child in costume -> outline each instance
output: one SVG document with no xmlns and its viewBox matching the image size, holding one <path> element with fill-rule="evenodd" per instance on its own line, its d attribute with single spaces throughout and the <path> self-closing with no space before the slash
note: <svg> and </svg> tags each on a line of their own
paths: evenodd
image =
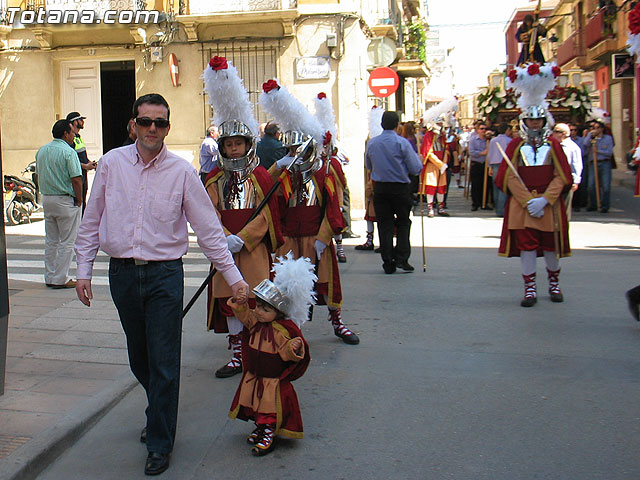
<svg viewBox="0 0 640 480">
<path fill-rule="evenodd" d="M 265 455 L 274 449 L 274 436 L 279 435 L 295 438 L 303 438 L 303 426 L 297 396 L 291 382 L 304 374 L 310 361 L 308 346 L 299 327 L 307 320 L 309 308 L 314 302 L 314 283 L 317 279 L 313 265 L 307 257 L 294 258 L 290 251 L 285 257 L 280 257 L 272 270 L 275 274 L 273 281 L 266 279 L 253 289 L 256 299 L 256 309 L 249 309 L 245 292 L 229 299 L 227 303 L 244 327 L 242 334 L 243 373 L 229 413 L 229 417 L 255 421 L 256 427 L 246 440 L 252 446 L 252 453 L 257 456 Z"/>
</svg>

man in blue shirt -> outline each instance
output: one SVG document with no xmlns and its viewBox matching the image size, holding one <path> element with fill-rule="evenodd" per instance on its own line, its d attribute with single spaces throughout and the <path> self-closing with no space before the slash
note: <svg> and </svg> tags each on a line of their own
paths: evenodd
<svg viewBox="0 0 640 480">
<path fill-rule="evenodd" d="M 385 273 L 392 274 L 399 268 L 410 273 L 415 269 L 407 262 L 411 252 L 410 239 L 409 241 L 411 222 L 409 216 L 412 205 L 409 175 L 418 175 L 422 169 L 422 163 L 408 140 L 395 133 L 399 120 L 397 113 L 388 111 L 383 114 L 381 123 L 384 130 L 382 134 L 370 139 L 367 145 L 365 160 L 366 167 L 371 173 L 371 178 L 374 183 L 374 205 L 378 227 L 381 254 Z M 393 244 L 394 227 L 398 230 L 395 248 Z"/>
<path fill-rule="evenodd" d="M 482 199 L 484 179 L 484 171 L 486 158 L 488 151 L 488 143 L 486 137 L 487 125 L 483 122 L 476 123 L 476 134 L 470 138 L 468 149 L 469 150 L 470 164 L 471 195 L 472 199 L 472 211 L 478 210 L 482 203 Z"/>
<path fill-rule="evenodd" d="M 588 211 L 593 211 L 597 210 L 594 165 L 594 144 L 595 148 L 598 169 L 597 172 L 599 184 L 599 188 L 601 192 L 601 213 L 607 213 L 610 207 L 611 175 L 611 160 L 613 156 L 614 141 L 612 136 L 604 133 L 605 126 L 603 122 L 595 120 L 592 124 L 592 131 L 586 136 L 584 141 L 587 147 L 588 171 L 588 181 L 589 203 Z"/>
<path fill-rule="evenodd" d="M 217 126 L 212 125 L 208 128 L 206 136 L 201 145 L 199 162 L 200 160 L 200 170 L 199 174 L 201 179 L 204 184 L 206 178 L 211 171 L 217 166 L 218 154 L 218 148 L 217 141 L 219 134 Z"/>
</svg>

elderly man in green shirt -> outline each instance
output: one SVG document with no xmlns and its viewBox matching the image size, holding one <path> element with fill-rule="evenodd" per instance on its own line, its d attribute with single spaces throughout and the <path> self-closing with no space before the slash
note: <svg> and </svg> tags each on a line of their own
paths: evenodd
<svg viewBox="0 0 640 480">
<path fill-rule="evenodd" d="M 45 225 L 45 280 L 46 286 L 54 289 L 75 287 L 76 282 L 69 278 L 68 274 L 73 255 L 73 248 L 81 216 L 82 194 L 82 172 L 78 156 L 72 146 L 75 135 L 70 122 L 65 119 L 56 122 L 52 129 L 53 141 L 41 147 L 36 154 L 36 169 L 38 176 L 40 190 L 43 196 L 43 202 Z"/>
</svg>

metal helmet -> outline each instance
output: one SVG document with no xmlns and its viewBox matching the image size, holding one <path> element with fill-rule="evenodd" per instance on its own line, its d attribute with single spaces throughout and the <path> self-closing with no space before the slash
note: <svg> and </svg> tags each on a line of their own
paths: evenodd
<svg viewBox="0 0 640 480">
<path fill-rule="evenodd" d="M 295 154 L 296 160 L 293 166 L 293 171 L 301 175 L 303 183 L 307 183 L 322 166 L 323 162 L 322 158 L 318 154 L 317 143 L 313 137 L 307 136 L 304 142 L 297 147 Z"/>
<path fill-rule="evenodd" d="M 259 163 L 259 160 L 256 154 L 256 147 L 257 143 L 255 137 L 247 125 L 237 120 L 228 120 L 219 125 L 219 134 L 218 143 L 219 147 L 218 166 L 227 174 L 234 172 L 239 172 L 241 181 L 247 178 L 250 173 L 254 170 Z M 224 140 L 231 137 L 243 137 L 249 145 L 249 149 L 244 156 L 237 158 L 231 158 L 227 156 L 224 146 Z"/>
<path fill-rule="evenodd" d="M 295 146 L 297 147 L 303 144 L 309 137 L 309 136 L 300 131 L 294 130 L 289 130 L 282 133 L 281 141 L 284 147 L 289 148 Z"/>
<path fill-rule="evenodd" d="M 255 287 L 252 291 L 256 296 L 270 305 L 277 310 L 285 314 L 288 312 L 289 303 L 289 299 L 283 295 L 283 294 L 271 280 L 265 279 Z"/>
<path fill-rule="evenodd" d="M 543 144 L 550 133 L 548 117 L 546 109 L 540 105 L 531 105 L 519 115 L 520 136 L 526 141 L 537 147 Z M 526 125 L 526 119 L 543 119 L 543 126 L 539 129 L 533 130 Z"/>
</svg>

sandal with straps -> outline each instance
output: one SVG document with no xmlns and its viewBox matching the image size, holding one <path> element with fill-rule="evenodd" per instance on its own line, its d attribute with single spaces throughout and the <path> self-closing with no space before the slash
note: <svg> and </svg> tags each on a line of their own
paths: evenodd
<svg viewBox="0 0 640 480">
<path fill-rule="evenodd" d="M 263 456 L 269 453 L 274 449 L 275 443 L 275 425 L 263 425 L 263 434 L 258 443 L 255 444 L 252 448 L 252 454 L 255 456 Z"/>
<path fill-rule="evenodd" d="M 260 425 L 256 424 L 256 427 L 247 438 L 247 443 L 251 445 L 256 445 L 261 439 L 263 435 L 264 425 Z"/>
</svg>

